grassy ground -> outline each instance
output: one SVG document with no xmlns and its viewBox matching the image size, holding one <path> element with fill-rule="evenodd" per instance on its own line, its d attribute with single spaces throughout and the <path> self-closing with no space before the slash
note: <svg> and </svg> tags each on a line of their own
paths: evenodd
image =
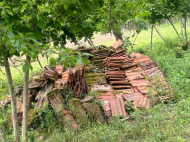
<svg viewBox="0 0 190 142">
<path fill-rule="evenodd" d="M 148 141 L 152 142 L 153 141 L 157 142 L 162 141 L 175 142 L 190 141 L 190 96 L 189 98 L 190 90 L 190 51 L 184 52 L 183 54 L 183 58 L 177 58 L 175 53 L 173 49 L 178 45 L 179 41 L 173 29 L 170 25 L 165 24 L 157 27 L 160 32 L 163 36 L 166 41 L 167 39 L 167 43 L 165 45 L 154 29 L 153 44 L 153 50 L 149 51 L 150 43 L 150 30 L 146 31 L 142 31 L 138 36 L 134 50 L 148 55 L 152 60 L 156 61 L 158 65 L 165 75 L 168 82 L 172 87 L 174 96 L 173 100 L 166 104 L 162 103 L 154 106 L 148 110 L 137 110 L 132 113 L 130 120 L 124 123 L 119 122 L 116 118 L 110 125 L 104 124 L 93 124 L 85 128 L 81 131 L 77 133 L 73 133 L 69 131 L 63 131 L 62 128 L 50 130 L 46 137 L 45 141 L 51 142 L 52 141 L 62 142 L 63 141 L 127 141 L 138 141 L 136 142 Z M 95 38 L 95 45 L 99 44 L 103 44 L 108 46 L 114 43 L 116 41 L 110 33 L 107 37 L 99 37 Z M 5 80 L 6 78 L 0 73 L 0 78 L 4 80 L 0 83 L 4 86 L 0 90 L 0 95 L 7 94 L 7 85 Z M 14 83 L 17 84 L 22 83 L 22 79 L 14 68 L 12 68 Z M 34 71 L 32 72 L 37 72 L 40 68 L 38 64 L 34 62 Z M 180 24 L 175 22 L 175 26 L 180 34 Z M 31 136 L 35 135 L 32 131 L 28 134 Z M 190 33 L 190 27 L 186 30 Z M 47 64 L 44 60 L 43 65 Z M 101 40 L 101 43 L 97 42 Z M 130 33 L 125 33 L 126 35 Z M 132 41 L 135 39 L 133 37 Z"/>
</svg>

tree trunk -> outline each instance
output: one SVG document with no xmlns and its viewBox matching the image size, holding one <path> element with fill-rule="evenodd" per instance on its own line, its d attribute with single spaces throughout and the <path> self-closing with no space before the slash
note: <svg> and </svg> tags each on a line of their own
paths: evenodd
<svg viewBox="0 0 190 142">
<path fill-rule="evenodd" d="M 182 37 L 182 42 L 184 37 L 183 30 L 183 20 L 184 19 L 180 18 L 181 29 Z"/>
<path fill-rule="evenodd" d="M 151 31 L 151 39 L 150 46 L 150 50 L 152 50 L 152 44 L 153 32 L 153 26 L 152 24 Z"/>
<path fill-rule="evenodd" d="M 154 26 L 154 27 L 156 31 L 163 41 L 165 43 L 166 43 L 164 39 L 160 33 L 157 29 L 155 25 Z"/>
<path fill-rule="evenodd" d="M 1 127 L 0 128 L 0 136 L 4 142 L 5 141 L 6 141 L 5 135 Z"/>
<path fill-rule="evenodd" d="M 28 115 L 28 88 L 29 74 L 29 70 L 25 72 L 24 75 L 24 80 L 23 95 L 23 112 L 22 127 L 22 139 L 25 141 L 27 141 L 27 131 Z M 26 59 L 28 63 L 29 65 L 30 63 L 30 57 L 27 55 L 26 54 Z"/>
<path fill-rule="evenodd" d="M 171 20 L 172 19 L 168 19 L 168 20 L 174 29 L 180 41 L 182 42 L 182 40 L 179 35 Z"/>
<path fill-rule="evenodd" d="M 116 39 L 116 41 L 120 39 L 121 40 L 123 41 L 122 33 L 120 28 L 118 29 L 116 29 L 112 27 L 112 30 L 114 35 Z M 113 16 L 112 18 L 114 26 L 115 25 L 119 24 L 118 23 L 114 18 Z"/>
<path fill-rule="evenodd" d="M 189 20 L 187 16 L 186 26 L 190 27 L 190 25 L 188 23 Z"/>
<path fill-rule="evenodd" d="M 11 97 L 11 107 L 12 111 L 13 123 L 14 137 L 14 141 L 16 142 L 20 142 L 19 131 L 18 122 L 17 113 L 16 98 L 14 92 L 14 90 L 12 78 L 10 68 L 8 61 L 8 57 L 7 56 L 3 56 L 3 59 L 6 73 L 9 90 L 9 93 Z"/>
<path fill-rule="evenodd" d="M 120 39 L 120 40 L 124 40 L 123 39 L 122 35 L 120 31 L 117 31 L 113 30 L 113 33 L 116 39 L 116 41 Z"/>
<path fill-rule="evenodd" d="M 184 27 L 185 31 L 185 35 L 186 41 L 188 40 L 186 27 L 187 17 L 183 18 L 185 19 Z"/>
<path fill-rule="evenodd" d="M 29 70 L 25 72 L 24 75 L 24 79 L 23 94 L 23 113 L 22 128 L 22 140 L 27 141 L 27 131 L 28 115 L 28 90 L 29 74 Z M 31 22 L 31 30 L 34 31 L 35 31 L 35 23 L 33 22 Z M 26 54 L 26 59 L 29 65 L 30 65 L 30 62 L 31 58 L 27 55 Z"/>
<path fill-rule="evenodd" d="M 89 38 L 87 38 L 87 41 L 91 47 L 94 47 L 94 45 L 91 39 Z"/>
<path fill-rule="evenodd" d="M 131 51 L 134 52 L 133 46 L 135 45 L 135 42 L 138 36 L 138 33 L 137 36 L 135 38 L 133 43 L 131 47 Z"/>
</svg>

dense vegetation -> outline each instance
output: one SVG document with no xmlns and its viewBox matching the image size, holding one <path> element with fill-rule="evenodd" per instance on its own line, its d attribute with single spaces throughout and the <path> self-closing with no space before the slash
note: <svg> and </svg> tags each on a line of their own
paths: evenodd
<svg viewBox="0 0 190 142">
<path fill-rule="evenodd" d="M 24 89 L 24 108 L 22 134 L 22 140 L 27 141 L 27 132 L 29 135 L 28 140 L 32 140 L 38 135 L 52 135 L 46 138 L 47 141 L 57 140 L 58 141 L 68 140 L 75 141 L 120 141 L 124 140 L 139 141 L 181 141 L 188 140 L 189 110 L 190 101 L 189 96 L 190 69 L 189 64 L 189 56 L 190 54 L 188 36 L 189 31 L 188 26 L 188 21 L 190 2 L 189 0 L 155 0 L 135 1 L 131 0 L 125 1 L 97 0 L 75 1 L 59 1 L 55 0 L 47 1 L 44 0 L 40 1 L 36 0 L 32 1 L 20 0 L 22 1 L 0 0 L 0 45 L 0 61 L 1 67 L 5 67 L 5 70 L 0 67 L 0 97 L 5 98 L 9 91 L 13 103 L 11 104 L 13 119 L 13 131 L 12 126 L 6 125 L 7 121 L 3 108 L 0 113 L 0 132 L 5 131 L 7 141 L 20 141 L 19 130 L 17 122 L 16 109 L 15 104 L 16 100 L 13 87 L 17 85 L 22 85 Z M 55 64 L 56 53 L 63 55 L 57 63 L 62 62 L 66 67 L 71 66 L 76 62 L 80 64 L 88 62 L 79 56 L 80 53 L 69 55 L 70 49 L 65 48 L 66 39 L 76 43 L 83 38 L 93 47 L 92 37 L 94 32 L 108 33 L 112 31 L 116 39 L 123 39 L 125 43 L 124 46 L 128 52 L 134 51 L 149 55 L 159 66 L 165 75 L 168 82 L 172 87 L 174 96 L 167 104 L 159 104 L 147 111 L 142 111 L 138 110 L 133 113 L 131 119 L 127 122 L 121 123 L 116 119 L 111 125 L 93 124 L 77 133 L 73 133 L 60 127 L 53 118 L 53 113 L 48 109 L 43 112 L 39 113 L 39 117 L 42 122 L 37 128 L 38 132 L 32 129 L 27 131 L 27 95 L 29 76 L 40 71 L 41 67 L 47 64 Z M 16 56 L 20 61 L 16 60 L 14 68 L 12 66 L 10 72 L 9 58 Z M 122 32 L 123 27 L 127 27 L 133 34 L 130 36 Z M 168 21 L 168 24 L 164 24 L 158 26 L 161 21 Z M 21 67 L 15 67 L 19 62 L 23 63 Z M 177 19 L 175 25 L 173 19 Z M 130 22 L 133 26 L 127 26 Z M 154 33 L 154 28 L 158 35 Z M 49 45 L 53 42 L 53 46 Z M 111 45 L 107 42 L 106 45 Z M 42 57 L 39 61 L 39 56 Z M 49 59 L 49 62 L 45 59 Z M 24 73 L 24 76 L 20 75 Z"/>
</svg>

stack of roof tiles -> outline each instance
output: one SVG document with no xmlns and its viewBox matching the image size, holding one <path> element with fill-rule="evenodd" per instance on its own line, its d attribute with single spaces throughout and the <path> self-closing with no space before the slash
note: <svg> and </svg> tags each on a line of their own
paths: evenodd
<svg viewBox="0 0 190 142">
<path fill-rule="evenodd" d="M 112 57 L 126 57 L 127 56 L 125 50 L 126 49 L 121 49 L 123 50 L 120 50 L 116 52 L 111 54 Z"/>
<path fill-rule="evenodd" d="M 115 42 L 111 47 L 110 45 L 110 50 L 114 52 L 114 51 L 118 50 L 117 51 L 124 49 L 122 47 L 124 43 L 123 42 L 123 41 L 119 39 L 119 40 Z"/>
<path fill-rule="evenodd" d="M 75 68 L 74 68 L 71 70 L 66 71 L 62 73 L 62 78 L 56 81 L 55 80 L 54 87 L 58 88 L 67 86 L 70 90 L 76 93 L 76 96 L 77 98 L 80 97 L 81 94 L 87 94 L 89 90 L 88 87 L 85 77 L 85 71 L 84 66 L 79 67 Z"/>
<path fill-rule="evenodd" d="M 157 66 L 156 63 L 150 60 L 148 56 L 144 56 L 139 53 L 133 53 L 129 55 L 125 53 L 125 49 L 120 48 L 123 44 L 122 41 L 117 41 L 114 45 L 110 47 L 109 51 L 107 47 L 101 45 L 96 49 L 80 47 L 77 51 L 92 53 L 95 57 L 91 58 L 92 63 L 97 63 L 106 70 L 102 73 L 89 73 L 86 77 L 92 82 L 91 89 L 96 92 L 96 99 L 103 101 L 103 107 L 105 114 L 109 117 L 116 116 L 128 118 L 128 114 L 125 108 L 125 103 L 128 101 L 132 102 L 132 108 L 137 108 L 148 109 L 153 102 L 152 101 L 149 96 L 155 96 L 159 93 L 154 89 L 160 87 L 157 82 L 159 81 L 163 90 L 163 87 L 167 92 L 171 88 L 163 78 L 163 74 Z M 72 127 L 73 131 L 80 129 L 78 125 L 70 111 L 63 107 L 64 100 L 62 95 L 59 89 L 66 88 L 75 93 L 75 98 L 80 98 L 82 94 L 88 94 L 89 90 L 87 82 L 85 78 L 85 67 L 83 66 L 64 71 L 64 66 L 60 65 L 61 66 L 56 66 L 55 65 L 53 69 L 46 66 L 44 71 L 42 75 L 32 77 L 32 82 L 30 82 L 28 87 L 29 104 L 29 108 L 32 102 L 35 103 L 35 107 L 44 108 L 44 104 L 50 102 L 51 105 L 61 123 L 65 125 L 65 123 L 68 119 L 70 120 L 66 127 Z M 17 111 L 19 118 L 19 123 L 21 126 L 23 109 L 22 98 L 23 96 L 21 92 L 19 93 L 15 93 L 20 95 L 20 98 L 17 102 Z M 85 102 L 92 99 L 90 95 L 87 98 L 82 100 L 75 99 L 82 103 L 83 107 L 86 106 L 86 111 L 92 112 L 91 108 L 95 106 Z M 0 102 L 0 107 L 4 107 L 9 104 L 11 100 L 9 96 L 7 96 L 6 100 Z M 29 111 L 29 116 L 34 113 L 31 108 Z M 103 117 L 101 114 L 102 122 L 105 122 Z M 92 117 L 93 116 L 96 112 L 92 113 Z M 62 106 L 61 108 L 57 106 Z M 158 76 L 157 78 L 154 76 Z"/>
<path fill-rule="evenodd" d="M 156 96 L 157 92 L 153 86 L 156 81 L 154 78 L 155 74 L 156 75 L 160 77 L 164 77 L 162 73 L 157 66 L 156 63 L 151 60 L 150 60 L 148 56 L 143 56 L 142 54 L 138 53 L 134 53 L 130 55 L 130 56 L 123 52 L 125 50 L 121 50 L 117 52 L 112 54 L 111 57 L 107 57 L 107 58 L 103 60 L 103 67 L 107 68 L 110 70 L 105 70 L 105 74 L 107 78 L 108 83 L 110 84 L 113 90 L 108 93 L 102 93 L 100 97 L 97 98 L 104 101 L 104 108 L 108 113 L 106 114 L 114 116 L 115 115 L 109 112 L 113 112 L 115 111 L 111 109 L 114 109 L 112 99 L 116 98 L 121 100 L 124 101 L 128 101 L 132 102 L 132 108 L 137 108 L 148 109 L 152 103 L 149 97 L 150 95 Z M 163 85 L 168 87 L 165 88 L 169 88 L 167 84 L 165 81 L 161 80 Z M 112 95 L 115 94 L 117 95 Z M 123 105 L 118 105 L 121 106 Z M 121 116 L 123 115 L 118 115 Z"/>
<path fill-rule="evenodd" d="M 91 62 L 96 64 L 101 67 L 102 65 L 102 61 L 106 58 L 111 55 L 111 51 L 109 50 L 110 49 L 104 46 L 99 46 L 99 48 L 97 49 L 92 50 L 91 53 L 93 56 L 91 60 Z"/>
</svg>

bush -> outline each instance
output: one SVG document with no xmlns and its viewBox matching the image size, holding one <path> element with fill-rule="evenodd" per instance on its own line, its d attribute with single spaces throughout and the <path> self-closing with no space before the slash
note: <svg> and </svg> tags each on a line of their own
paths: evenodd
<svg viewBox="0 0 190 142">
<path fill-rule="evenodd" d="M 186 42 L 182 42 L 181 45 L 181 46 L 184 51 L 188 51 L 187 50 L 189 46 L 189 42 L 187 40 Z"/>
<path fill-rule="evenodd" d="M 184 52 L 180 47 L 176 47 L 175 49 L 174 47 L 174 51 L 177 58 L 183 58 L 184 54 Z"/>
</svg>

